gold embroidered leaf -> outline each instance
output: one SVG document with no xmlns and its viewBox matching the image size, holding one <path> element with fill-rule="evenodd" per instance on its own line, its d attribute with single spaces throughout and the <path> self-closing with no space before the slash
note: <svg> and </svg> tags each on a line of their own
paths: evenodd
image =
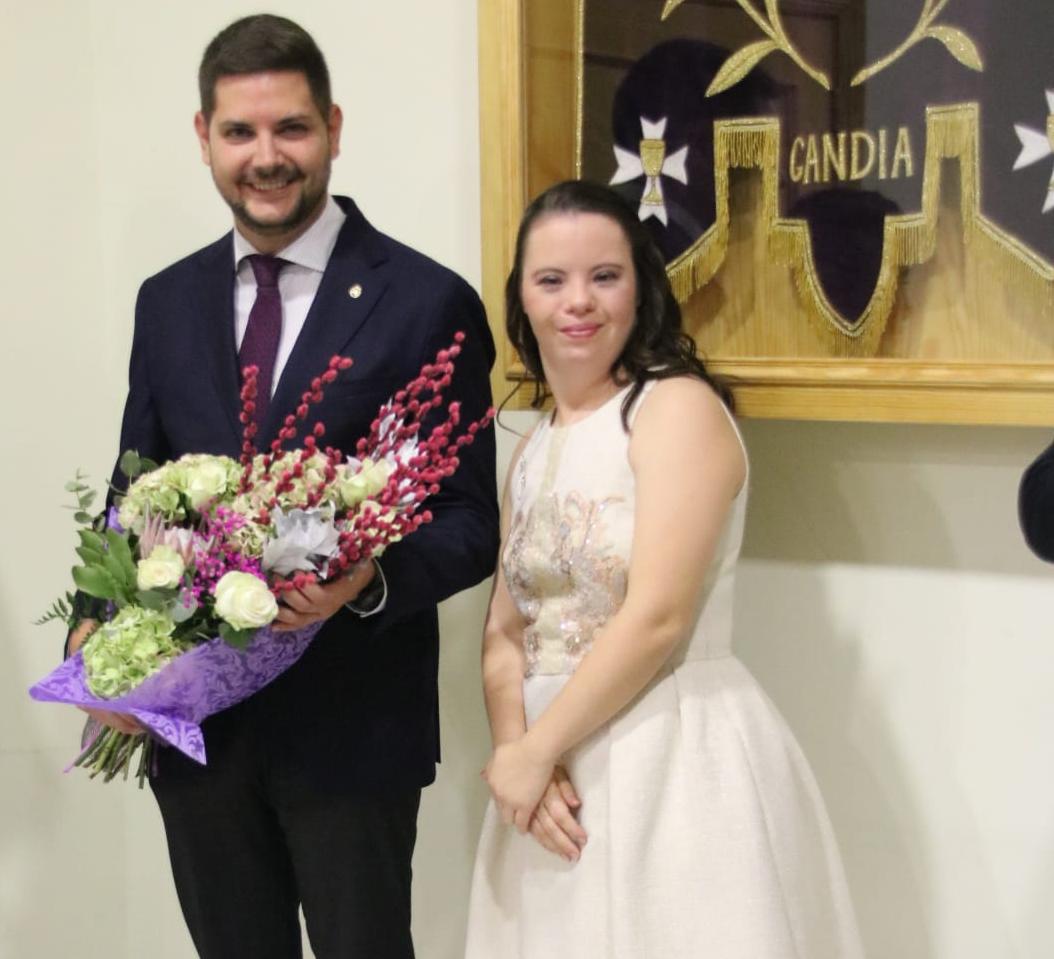
<svg viewBox="0 0 1054 959">
<path fill-rule="evenodd" d="M 944 8 L 951 0 L 933 0 L 933 2 L 927 4 L 920 19 L 920 23 L 930 23 L 942 12 Z"/>
<path fill-rule="evenodd" d="M 679 6 L 685 1 L 683 0 L 666 0 L 666 2 L 661 15 L 661 19 L 664 20 Z"/>
<path fill-rule="evenodd" d="M 744 10 L 763 32 L 767 36 L 774 40 L 777 40 L 777 34 L 776 27 L 778 23 L 778 9 L 776 18 L 771 23 L 756 9 L 751 0 L 736 0 L 739 6 Z M 779 0 L 766 0 L 766 4 L 772 4 L 773 6 L 769 8 L 770 14 Z"/>
<path fill-rule="evenodd" d="M 926 29 L 924 35 L 940 41 L 958 61 L 967 67 L 979 72 L 984 69 L 979 52 L 975 44 L 966 33 L 955 27 L 944 25 L 935 25 Z"/>
<path fill-rule="evenodd" d="M 745 46 L 727 58 L 706 91 L 706 96 L 710 97 L 727 89 L 739 82 L 751 71 L 762 58 L 780 47 L 774 40 L 762 40 Z"/>
<path fill-rule="evenodd" d="M 882 60 L 878 63 L 862 69 L 855 74 L 851 81 L 851 86 L 857 86 L 863 83 L 876 73 L 880 71 L 885 64 Z"/>
</svg>

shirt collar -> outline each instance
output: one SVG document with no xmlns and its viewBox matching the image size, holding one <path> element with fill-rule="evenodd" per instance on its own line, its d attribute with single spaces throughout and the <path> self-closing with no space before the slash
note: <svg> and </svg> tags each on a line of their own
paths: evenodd
<svg viewBox="0 0 1054 959">
<path fill-rule="evenodd" d="M 300 236 L 289 245 L 275 254 L 282 259 L 320 273 L 324 272 L 335 245 L 346 216 L 332 196 L 327 196 L 327 201 L 317 220 Z M 233 232 L 234 263 L 236 270 L 242 265 L 244 258 L 258 252 L 236 227 Z"/>
</svg>

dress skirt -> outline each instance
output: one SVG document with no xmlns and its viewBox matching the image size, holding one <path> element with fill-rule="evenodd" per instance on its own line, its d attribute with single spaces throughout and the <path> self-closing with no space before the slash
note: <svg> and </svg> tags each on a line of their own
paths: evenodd
<svg viewBox="0 0 1054 959">
<path fill-rule="evenodd" d="M 473 876 L 466 959 L 814 959 L 859 959 L 862 955 L 854 915 L 832 829 L 813 775 L 782 717 L 743 665 L 730 655 L 684 662 L 662 673 L 622 712 L 572 751 L 564 763 L 582 802 L 579 818 L 589 837 L 578 863 L 570 864 L 502 823 L 492 800 L 487 810 Z M 528 724 L 540 715 L 570 677 L 561 674 L 529 676 L 523 686 Z"/>
</svg>

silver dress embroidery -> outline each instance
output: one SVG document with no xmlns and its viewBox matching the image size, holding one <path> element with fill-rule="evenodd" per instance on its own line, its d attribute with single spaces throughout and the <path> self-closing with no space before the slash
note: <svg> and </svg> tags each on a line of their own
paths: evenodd
<svg viewBox="0 0 1054 959">
<path fill-rule="evenodd" d="M 594 500 L 572 491 L 563 496 L 543 490 L 525 512 L 521 509 L 515 515 L 502 563 L 510 592 L 527 625 L 523 633 L 528 675 L 572 672 L 590 648 L 595 634 L 621 605 L 626 593 L 627 567 L 625 560 L 613 551 L 608 541 L 604 513 L 611 504 L 622 502 L 621 496 Z"/>
</svg>

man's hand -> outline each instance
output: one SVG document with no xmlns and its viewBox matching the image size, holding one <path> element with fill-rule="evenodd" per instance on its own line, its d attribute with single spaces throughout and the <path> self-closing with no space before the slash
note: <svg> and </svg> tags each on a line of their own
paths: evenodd
<svg viewBox="0 0 1054 959">
<path fill-rule="evenodd" d="M 543 847 L 572 863 L 577 862 L 587 841 L 587 834 L 575 817 L 581 802 L 564 768 L 557 766 L 554 770 L 552 778 L 531 820 L 530 833 Z"/>
<path fill-rule="evenodd" d="M 120 732 L 134 735 L 144 732 L 143 727 L 131 716 L 97 708 L 87 707 L 77 707 L 99 722 Z M 70 635 L 68 647 L 70 657 L 76 653 L 99 624 L 95 619 L 85 619 L 80 622 Z"/>
<path fill-rule="evenodd" d="M 352 573 L 325 584 L 309 584 L 300 589 L 283 592 L 279 604 L 279 612 L 271 627 L 274 631 L 289 631 L 302 629 L 314 623 L 327 620 L 349 602 L 353 601 L 372 580 L 376 574 L 374 562 L 368 561 L 355 568 Z"/>
<path fill-rule="evenodd" d="M 95 630 L 98 626 L 98 621 L 91 619 L 85 619 L 80 621 L 77 627 L 71 632 L 68 643 L 68 654 L 71 656 L 77 652 L 87 639 Z"/>
</svg>

